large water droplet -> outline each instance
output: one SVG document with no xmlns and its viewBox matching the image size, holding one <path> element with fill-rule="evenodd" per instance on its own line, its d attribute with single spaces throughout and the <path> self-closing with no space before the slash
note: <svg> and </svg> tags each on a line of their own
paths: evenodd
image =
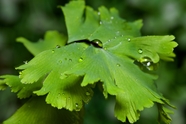
<svg viewBox="0 0 186 124">
<path fill-rule="evenodd" d="M 102 25 L 102 21 L 100 21 L 100 25 Z"/>
<path fill-rule="evenodd" d="M 100 40 L 96 39 L 92 41 L 90 42 L 92 42 L 94 46 L 99 47 L 101 47 L 102 49 L 103 45 L 102 42 Z"/>
<path fill-rule="evenodd" d="M 130 38 L 127 39 L 130 43 L 131 39 Z"/>
<path fill-rule="evenodd" d="M 154 63 L 153 62 L 149 57 L 142 57 L 144 58 L 140 59 L 140 63 L 145 67 L 146 67 L 147 70 L 152 71 L 154 70 L 156 65 L 158 64 Z"/>
<path fill-rule="evenodd" d="M 141 50 L 140 48 L 138 51 L 139 54 L 142 54 L 143 52 L 142 48 Z"/>
</svg>

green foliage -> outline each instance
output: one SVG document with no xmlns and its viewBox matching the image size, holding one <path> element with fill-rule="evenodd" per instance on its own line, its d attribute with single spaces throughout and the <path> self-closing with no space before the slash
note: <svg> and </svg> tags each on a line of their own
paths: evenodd
<svg viewBox="0 0 186 124">
<path fill-rule="evenodd" d="M 82 123 L 83 113 L 84 113 L 83 110 L 77 112 L 77 111 L 70 112 L 70 111 L 63 109 L 59 109 L 61 110 L 52 107 L 49 105 L 44 101 L 45 97 L 33 97 L 25 103 L 22 107 L 18 109 L 14 115 L 15 116 L 10 117 L 8 120 L 4 121 L 4 124 L 23 124 L 27 123 L 30 124 L 34 124 L 38 123 L 41 124 L 77 124 Z"/>
<path fill-rule="evenodd" d="M 35 57 L 30 61 L 16 68 L 16 69 L 21 70 L 19 76 L 11 76 L 9 75 L 1 76 L 2 80 L 0 80 L 0 89 L 3 89 L 9 86 L 13 92 L 17 92 L 18 98 L 24 98 L 31 97 L 12 117 L 4 122 L 7 124 L 14 122 L 24 123 L 28 123 L 29 119 L 24 114 L 32 115 L 32 118 L 36 120 L 35 123 L 41 118 L 43 118 L 45 124 L 53 123 L 57 123 L 60 114 L 63 117 L 64 123 L 82 123 L 81 118 L 83 109 L 85 103 L 88 103 L 93 95 L 93 89 L 98 82 L 102 83 L 104 96 L 107 98 L 109 94 L 115 96 L 116 100 L 115 109 L 115 116 L 124 123 L 127 118 L 130 123 L 136 122 L 139 119 L 140 113 L 143 109 L 151 107 L 156 103 L 158 104 L 159 119 L 165 123 L 169 124 L 171 119 L 168 115 L 170 111 L 165 108 L 166 105 L 173 107 L 157 90 L 154 81 L 158 77 L 155 74 L 155 69 L 160 60 L 173 61 L 173 57 L 175 57 L 173 50 L 177 45 L 177 43 L 173 41 L 175 36 L 140 36 L 140 29 L 142 26 L 141 20 L 133 22 L 128 22 L 119 17 L 117 10 L 113 8 L 109 10 L 104 7 L 99 7 L 98 12 L 87 6 L 85 6 L 85 1 L 72 1 L 62 8 L 65 18 L 68 34 L 68 40 L 66 43 L 66 37 L 55 31 L 51 31 L 47 32 L 44 39 L 42 42 L 32 43 L 23 38 L 18 38 L 17 41 L 22 42 L 26 47 Z M 52 117 L 48 118 L 49 115 L 44 113 L 52 113 L 58 111 L 59 115 L 53 118 L 57 121 L 52 123 Z M 43 110 L 49 110 L 49 112 L 43 112 Z M 72 122 L 72 120 L 77 120 L 76 122 Z M 63 116 L 66 112 L 68 115 Z M 30 108 L 38 108 L 33 110 Z M 57 109 L 52 107 L 57 107 Z"/>
<path fill-rule="evenodd" d="M 22 37 L 17 38 L 17 41 L 23 43 L 25 46 L 34 56 L 43 51 L 48 49 L 55 48 L 57 46 L 64 46 L 66 43 L 66 36 L 63 35 L 56 31 L 50 31 L 46 32 L 46 33 L 43 41 L 41 38 L 37 43 L 31 42 L 26 39 Z"/>
</svg>

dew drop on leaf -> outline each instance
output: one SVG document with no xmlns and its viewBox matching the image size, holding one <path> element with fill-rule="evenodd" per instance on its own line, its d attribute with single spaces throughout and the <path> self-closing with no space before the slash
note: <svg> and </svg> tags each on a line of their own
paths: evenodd
<svg viewBox="0 0 186 124">
<path fill-rule="evenodd" d="M 118 64 L 116 65 L 119 67 L 122 65 Z"/>
<path fill-rule="evenodd" d="M 69 59 L 70 62 L 72 62 L 72 59 Z"/>
<path fill-rule="evenodd" d="M 100 21 L 100 25 L 102 25 L 102 21 Z"/>
<path fill-rule="evenodd" d="M 98 16 L 99 15 L 102 13 L 98 12 Z"/>
<path fill-rule="evenodd" d="M 79 62 L 82 62 L 83 60 L 83 58 L 79 58 Z"/>
<path fill-rule="evenodd" d="M 101 47 L 102 49 L 103 45 L 102 42 L 100 40 L 96 39 L 92 41 L 93 45 L 99 47 Z"/>
<path fill-rule="evenodd" d="M 67 78 L 69 76 L 67 74 L 61 73 L 61 74 L 60 78 L 63 79 Z"/>
<path fill-rule="evenodd" d="M 59 60 L 59 63 L 62 63 L 62 60 Z"/>
<path fill-rule="evenodd" d="M 141 50 L 140 48 L 138 51 L 139 54 L 142 54 L 143 52 L 142 48 Z"/>
<path fill-rule="evenodd" d="M 155 69 L 156 64 L 154 63 L 153 62 L 150 58 L 146 57 L 142 57 L 144 58 L 140 59 L 140 63 L 144 66 L 145 66 L 147 70 L 152 71 Z"/>
<path fill-rule="evenodd" d="M 77 103 L 75 103 L 76 110 L 79 110 L 79 104 Z"/>
<path fill-rule="evenodd" d="M 86 94 L 88 97 L 90 94 L 90 92 L 87 91 Z"/>
<path fill-rule="evenodd" d="M 114 19 L 113 15 L 112 17 L 111 15 L 111 19 Z"/>
<path fill-rule="evenodd" d="M 58 45 L 56 45 L 56 48 L 60 48 L 60 46 Z"/>
<path fill-rule="evenodd" d="M 53 53 L 56 51 L 52 50 L 52 54 Z"/>
<path fill-rule="evenodd" d="M 130 38 L 127 39 L 130 43 L 131 39 Z"/>
<path fill-rule="evenodd" d="M 59 92 L 57 98 L 60 98 L 61 96 L 61 94 Z"/>
</svg>

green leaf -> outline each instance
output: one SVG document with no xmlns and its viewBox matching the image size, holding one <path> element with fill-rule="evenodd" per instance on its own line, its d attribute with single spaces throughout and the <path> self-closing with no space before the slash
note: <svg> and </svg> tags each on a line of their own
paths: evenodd
<svg viewBox="0 0 186 124">
<path fill-rule="evenodd" d="M 20 42 L 24 44 L 25 46 L 34 56 L 41 52 L 45 50 L 50 49 L 57 47 L 63 46 L 67 43 L 66 42 L 67 39 L 65 35 L 58 33 L 60 32 L 54 31 L 47 31 L 44 37 L 44 41 L 43 39 L 40 39 L 38 42 L 34 43 L 36 42 L 32 42 L 22 37 L 17 38 L 17 42 Z"/>
<path fill-rule="evenodd" d="M 79 111 L 83 106 L 83 101 L 87 104 L 92 96 L 93 92 L 91 89 L 91 87 L 81 87 L 80 84 L 82 80 L 82 77 L 72 76 L 72 75 L 67 77 L 63 79 L 60 79 L 60 77 L 56 77 L 55 71 L 54 73 L 47 77 L 41 90 L 34 92 L 38 95 L 43 95 L 48 94 L 46 100 L 46 102 L 59 109 L 63 108 L 67 109 L 71 111 L 74 110 Z M 55 82 L 55 84 L 52 84 L 51 81 Z"/>
<path fill-rule="evenodd" d="M 173 114 L 173 111 L 170 110 L 163 106 L 158 104 L 159 120 L 159 122 L 162 122 L 166 124 L 170 124 L 172 120 L 170 116 L 169 115 L 169 114 Z"/>
<path fill-rule="evenodd" d="M 98 12 L 87 6 L 85 6 L 85 2 L 83 1 L 73 1 L 68 4 L 64 7 L 61 7 L 64 13 L 67 27 L 68 35 L 68 41 L 69 43 L 74 41 L 86 39 L 91 40 L 97 39 L 101 40 L 104 44 L 109 41 L 116 38 L 126 36 L 128 37 L 133 36 L 140 36 L 140 29 L 142 25 L 142 24 L 141 20 L 133 22 L 128 22 L 119 17 L 118 12 L 115 8 L 111 8 L 110 11 L 108 10 L 104 7 L 103 6 L 98 9 L 99 10 Z M 73 13 L 75 12 L 76 14 Z"/>
<path fill-rule="evenodd" d="M 130 23 L 120 18 L 117 11 L 113 8 L 108 10 L 104 7 L 100 7 L 98 12 L 94 11 L 92 8 L 85 6 L 84 1 L 72 1 L 64 7 L 62 7 L 65 17 L 68 33 L 68 45 L 58 48 L 44 51 L 37 55 L 27 64 L 25 64 L 17 68 L 23 70 L 20 76 L 22 83 L 29 84 L 35 84 L 40 79 L 45 76 L 46 77 L 43 83 L 43 87 L 39 90 L 35 92 L 38 95 L 43 95 L 47 94 L 46 101 L 48 103 L 55 107 L 78 111 L 82 108 L 83 104 L 89 101 L 93 93 L 91 89 L 97 82 L 103 82 L 104 95 L 107 99 L 108 94 L 116 96 L 115 114 L 118 119 L 124 122 L 128 119 L 130 123 L 134 123 L 139 119 L 140 113 L 145 107 L 147 108 L 152 106 L 157 102 L 161 107 L 165 105 L 170 105 L 168 102 L 157 90 L 154 80 L 157 79 L 157 75 L 154 75 L 154 71 L 160 59 L 168 61 L 172 61 L 175 56 L 173 49 L 178 45 L 173 41 L 175 36 L 144 36 L 140 37 L 140 29 L 142 25 L 141 21 L 130 22 Z M 166 117 L 161 120 L 168 124 L 169 118 Z M 168 115 L 167 111 L 161 109 L 166 115 Z M 80 105 L 80 108 L 76 109 L 76 105 Z M 68 100 L 69 97 L 73 99 Z"/>
<path fill-rule="evenodd" d="M 58 109 L 54 108 L 47 104 L 46 103 L 44 99 L 46 98 L 44 97 L 33 97 L 29 100 L 13 114 L 10 118 L 3 122 L 3 124 L 83 124 L 83 110 L 77 112 L 75 111 L 72 112 L 64 109 Z"/>
<path fill-rule="evenodd" d="M 77 110 L 78 111 L 82 108 L 83 104 L 88 102 L 92 96 L 93 92 L 90 86 L 82 87 L 81 88 L 80 84 L 82 80 L 82 77 L 79 77 L 71 75 L 65 75 L 64 73 L 65 71 L 70 69 L 72 66 L 81 61 L 80 55 L 87 46 L 86 44 L 78 43 L 74 44 L 72 44 L 64 47 L 52 49 L 53 50 L 47 50 L 39 54 L 32 60 L 27 64 L 25 64 L 17 68 L 18 69 L 26 69 L 21 72 L 20 78 L 22 83 L 31 84 L 35 84 L 40 78 L 41 80 L 43 76 L 47 76 L 43 82 L 43 86 L 41 90 L 34 92 L 38 95 L 43 95 L 47 94 L 46 102 L 57 108 L 65 108 L 71 111 L 73 110 Z"/>
<path fill-rule="evenodd" d="M 80 84 L 83 86 L 90 84 L 95 84 L 93 83 L 99 81 L 103 82 L 104 94 L 106 98 L 108 93 L 116 96 L 115 114 L 119 120 L 125 122 L 127 117 L 130 122 L 133 123 L 138 120 L 139 116 L 139 111 L 143 110 L 145 106 L 146 107 L 150 107 L 154 104 L 153 102 L 161 103 L 162 104 L 167 104 L 162 101 L 164 98 L 158 93 L 154 84 L 153 79 L 156 79 L 156 76 L 146 73 L 140 70 L 138 66 L 134 64 L 132 59 L 125 57 L 117 56 L 108 51 L 90 46 L 91 47 L 87 48 L 82 56 L 82 61 L 74 66 L 69 70 L 64 73 L 68 75 L 72 74 L 84 76 L 83 82 Z"/>
<path fill-rule="evenodd" d="M 3 86 L 6 85 L 10 87 L 12 92 L 18 93 L 17 94 L 18 98 L 26 98 L 30 97 L 33 93 L 31 93 L 35 90 L 37 90 L 41 88 L 42 84 L 43 83 L 39 82 L 34 84 L 23 84 L 20 82 L 20 78 L 18 76 L 8 75 L 3 75 L 5 76 L 0 76 L 1 79 L 2 77 L 2 80 L 0 80 L 1 85 L 0 86 L 3 85 Z"/>
</svg>

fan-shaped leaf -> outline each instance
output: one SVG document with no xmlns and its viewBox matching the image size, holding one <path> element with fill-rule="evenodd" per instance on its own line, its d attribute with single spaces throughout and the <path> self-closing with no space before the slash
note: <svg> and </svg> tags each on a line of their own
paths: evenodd
<svg viewBox="0 0 186 124">
<path fill-rule="evenodd" d="M 54 31 L 47 31 L 44 37 L 44 39 L 42 39 L 35 43 L 36 42 L 31 42 L 28 40 L 22 37 L 17 38 L 17 42 L 20 42 L 24 44 L 25 46 L 34 56 L 41 52 L 45 50 L 50 49 L 57 47 L 63 46 L 67 43 L 66 42 L 67 39 L 65 35 L 58 33 L 60 32 Z"/>
<path fill-rule="evenodd" d="M 31 93 L 35 90 L 37 90 L 41 88 L 42 87 L 42 83 L 40 82 L 38 82 L 34 84 L 23 84 L 20 82 L 20 78 L 18 76 L 8 75 L 3 75 L 5 76 L 0 76 L 1 79 L 2 77 L 2 80 L 0 80 L 1 84 L 0 86 L 2 85 L 6 85 L 10 87 L 12 92 L 18 93 L 17 94 L 18 98 L 22 98 L 20 99 L 29 97 L 34 93 Z"/>
<path fill-rule="evenodd" d="M 33 97 L 25 103 L 22 107 L 17 110 L 15 114 L 13 114 L 10 118 L 3 122 L 5 123 L 2 124 L 82 124 L 83 122 L 83 110 L 77 112 L 75 111 L 72 112 L 64 109 L 58 109 L 54 108 L 47 104 L 46 103 L 44 99 L 46 98 L 44 97 Z"/>
</svg>

